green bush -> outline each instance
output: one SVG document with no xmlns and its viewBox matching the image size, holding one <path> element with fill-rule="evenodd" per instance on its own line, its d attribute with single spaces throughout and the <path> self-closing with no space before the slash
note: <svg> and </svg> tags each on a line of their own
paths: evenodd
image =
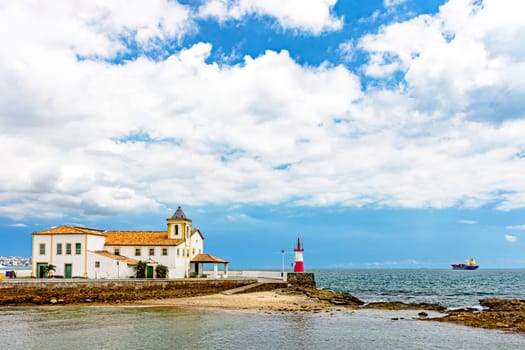
<svg viewBox="0 0 525 350">
<path fill-rule="evenodd" d="M 167 266 L 160 264 L 158 264 L 155 268 L 155 273 L 157 278 L 167 278 L 168 274 L 169 271 Z"/>
<path fill-rule="evenodd" d="M 147 263 L 144 261 L 138 261 L 136 267 L 135 265 L 136 278 L 146 278 L 146 273 Z"/>
</svg>

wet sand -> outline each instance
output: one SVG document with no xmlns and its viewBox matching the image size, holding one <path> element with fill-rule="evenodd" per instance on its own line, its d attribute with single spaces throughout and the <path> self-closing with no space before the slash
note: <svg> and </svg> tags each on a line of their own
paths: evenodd
<svg viewBox="0 0 525 350">
<path fill-rule="evenodd" d="M 259 292 L 228 295 L 220 294 L 216 294 L 194 297 L 147 300 L 132 303 L 138 306 L 170 306 L 182 308 L 207 309 L 238 310 L 272 311 L 305 312 L 316 312 L 342 310 L 345 308 L 337 307 L 325 302 L 313 299 L 304 295 L 297 295 L 287 294 L 277 291 L 268 291 L 264 292 Z"/>
</svg>

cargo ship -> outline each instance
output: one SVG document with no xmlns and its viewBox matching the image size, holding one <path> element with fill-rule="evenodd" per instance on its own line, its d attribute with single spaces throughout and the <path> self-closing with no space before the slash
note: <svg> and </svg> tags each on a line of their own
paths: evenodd
<svg viewBox="0 0 525 350">
<path fill-rule="evenodd" d="M 451 264 L 452 268 L 455 270 L 474 270 L 478 269 L 479 265 L 477 265 L 477 264 L 473 258 L 470 258 L 467 263 L 463 263 Z"/>
</svg>

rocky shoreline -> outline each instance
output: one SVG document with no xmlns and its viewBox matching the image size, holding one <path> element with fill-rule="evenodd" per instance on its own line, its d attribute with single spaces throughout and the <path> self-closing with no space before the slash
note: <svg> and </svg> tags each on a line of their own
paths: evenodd
<svg viewBox="0 0 525 350">
<path fill-rule="evenodd" d="M 231 281 L 187 281 L 183 282 L 140 282 L 119 283 L 111 282 L 104 288 L 94 287 L 85 282 L 74 288 L 64 288 L 60 283 L 50 288 L 35 285 L 17 289 L 16 293 L 0 293 L 0 305 L 76 305 L 81 304 L 110 305 L 124 303 L 128 305 L 154 306 L 158 305 L 186 307 L 255 310 L 273 312 L 319 312 L 323 311 L 372 309 L 397 311 L 402 310 L 419 310 L 419 320 L 451 323 L 516 333 L 525 333 L 525 300 L 490 298 L 480 300 L 481 309 L 447 309 L 441 305 L 424 303 L 382 302 L 366 302 L 348 293 L 338 293 L 309 286 L 290 286 L 281 288 L 270 283 L 265 287 L 240 295 L 226 296 L 218 293 L 225 290 L 240 285 L 245 285 L 251 281 L 236 282 L 236 285 Z M 440 317 L 429 317 L 427 311 L 440 312 Z M 271 295 L 261 294 L 261 290 L 272 290 Z M 240 307 L 239 300 L 244 304 Z"/>
<path fill-rule="evenodd" d="M 473 309 L 471 308 L 466 309 L 446 310 L 446 316 L 439 318 L 429 318 L 430 321 L 446 322 L 481 328 L 494 329 L 516 333 L 525 333 L 525 300 L 513 299 L 485 298 L 479 301 L 484 310 Z"/>
<path fill-rule="evenodd" d="M 367 303 L 355 297 L 348 293 L 337 293 L 325 290 L 301 288 L 297 288 L 289 288 L 283 293 L 301 293 L 307 296 L 327 303 L 336 306 L 344 306 L 353 309 L 405 310 L 421 310 L 419 317 L 420 320 L 452 323 L 466 326 L 498 330 L 515 333 L 525 333 L 525 300 L 513 299 L 485 298 L 479 301 L 482 309 L 467 308 L 465 309 L 448 309 L 440 305 L 424 303 L 382 302 L 375 302 Z M 437 311 L 444 315 L 440 317 L 429 317 L 426 311 Z"/>
</svg>

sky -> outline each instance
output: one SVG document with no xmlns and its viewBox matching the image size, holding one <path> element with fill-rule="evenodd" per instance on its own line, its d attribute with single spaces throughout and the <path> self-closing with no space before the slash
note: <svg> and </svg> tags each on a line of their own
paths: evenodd
<svg viewBox="0 0 525 350">
<path fill-rule="evenodd" d="M 0 5 L 0 255 L 31 256 L 31 233 L 59 225 L 77 225 L 108 230 L 162 230 L 179 204 L 205 236 L 205 251 L 231 261 L 231 268 L 281 268 L 281 250 L 285 250 L 285 265 L 289 269 L 297 236 L 304 242 L 305 268 L 449 268 L 449 264 L 475 257 L 482 268 L 525 268 L 525 20 L 524 0 L 187 0 L 181 1 L 53 0 L 2 1 Z"/>
</svg>

